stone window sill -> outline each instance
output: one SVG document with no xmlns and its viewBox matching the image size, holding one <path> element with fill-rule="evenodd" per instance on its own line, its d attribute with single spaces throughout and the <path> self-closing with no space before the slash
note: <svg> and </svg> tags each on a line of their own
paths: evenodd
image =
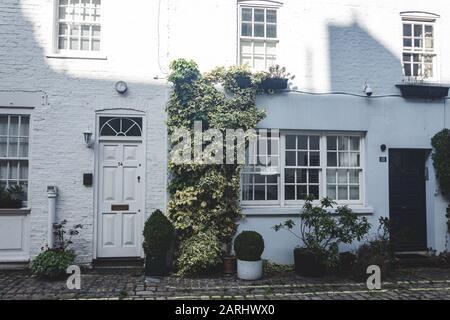
<svg viewBox="0 0 450 320">
<path fill-rule="evenodd" d="M 62 59 L 70 59 L 89 60 L 107 60 L 107 56 L 99 54 L 93 54 L 79 55 L 75 53 L 73 54 L 66 53 L 62 54 L 58 53 L 54 53 L 56 54 L 52 54 L 46 55 L 47 58 Z"/>
</svg>

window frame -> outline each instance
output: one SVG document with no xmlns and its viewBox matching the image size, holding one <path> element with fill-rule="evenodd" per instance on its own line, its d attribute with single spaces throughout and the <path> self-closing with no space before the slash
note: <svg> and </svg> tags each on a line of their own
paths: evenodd
<svg viewBox="0 0 450 320">
<path fill-rule="evenodd" d="M 25 159 L 20 157 L 20 161 L 28 161 L 28 172 L 26 181 L 27 183 L 27 195 L 23 202 L 22 208 L 18 209 L 25 209 L 29 208 L 29 205 L 31 201 L 31 192 L 30 194 L 31 187 L 32 167 L 32 163 L 33 129 L 33 114 L 31 108 L 0 108 L 0 116 L 23 116 L 29 118 L 28 137 L 28 155 Z M 0 160 L 6 160 L 13 159 L 12 161 L 19 158 L 10 158 L 3 158 Z M 10 180 L 9 178 L 5 180 Z"/>
<path fill-rule="evenodd" d="M 365 190 L 366 189 L 365 182 L 366 171 L 365 158 L 365 132 L 359 132 L 312 131 L 298 130 L 280 130 L 279 151 L 279 173 L 277 174 L 278 180 L 278 200 L 274 201 L 258 200 L 243 200 L 243 180 L 241 175 L 241 184 L 240 200 L 243 208 L 256 208 L 261 207 L 284 208 L 297 208 L 303 206 L 305 202 L 304 200 L 285 200 L 285 169 L 287 168 L 285 164 L 286 158 L 286 135 L 293 135 L 320 136 L 319 142 L 320 162 L 320 167 L 310 167 L 319 170 L 319 199 L 312 202 L 319 205 L 321 199 L 325 197 L 327 193 L 327 169 L 335 169 L 339 170 L 341 168 L 327 167 L 327 137 L 331 136 L 358 137 L 360 145 L 360 166 L 349 168 L 359 170 L 359 188 L 360 200 L 334 200 L 339 205 L 345 205 L 362 207 L 366 205 Z M 348 167 L 342 167 L 342 170 L 349 169 Z"/>
<path fill-rule="evenodd" d="M 89 25 L 99 25 L 101 29 L 99 38 L 100 44 L 100 51 L 87 50 L 83 50 L 59 49 L 59 0 L 53 0 L 52 4 L 53 6 L 53 25 L 51 34 L 52 38 L 50 42 L 52 44 L 50 52 L 46 57 L 49 58 L 64 58 L 83 59 L 104 60 L 108 59 L 104 53 L 105 51 L 105 27 L 104 18 L 107 10 L 105 5 L 106 1 L 101 1 L 100 9 L 101 11 L 100 21 L 97 23 L 86 23 Z M 80 32 L 81 34 L 81 27 Z"/>
<path fill-rule="evenodd" d="M 440 43 L 439 16 L 432 14 L 424 13 L 418 14 L 412 13 L 414 14 L 401 14 L 401 54 L 402 74 L 402 78 L 407 81 L 440 82 Z M 425 78 L 423 74 L 418 76 L 413 75 L 409 76 L 406 76 L 405 63 L 409 63 L 404 59 L 404 55 L 411 55 L 410 66 L 413 69 L 413 55 L 415 54 L 419 55 L 420 59 L 419 65 L 423 73 L 425 69 L 425 57 L 428 56 L 432 57 L 432 68 L 433 76 Z M 418 38 L 414 36 L 414 25 L 421 25 L 423 33 L 422 39 L 425 39 L 425 26 L 433 26 L 433 46 L 432 50 L 427 50 L 425 47 L 425 41 L 420 51 L 414 48 L 414 40 Z M 405 35 L 404 34 L 404 24 L 411 24 L 411 36 L 405 37 L 407 38 L 411 39 L 411 47 L 405 47 L 404 44 Z M 411 74 L 415 71 L 411 68 Z"/>
<path fill-rule="evenodd" d="M 268 69 L 268 56 L 273 56 L 274 65 L 276 64 L 277 56 L 277 49 L 279 41 L 279 15 L 281 4 L 277 2 L 269 1 L 243 1 L 238 4 L 237 16 L 238 26 L 237 31 L 238 29 L 237 65 L 244 65 L 242 62 L 242 42 L 246 41 L 251 43 L 252 52 L 251 55 L 252 65 L 248 66 L 253 70 L 260 70 L 255 67 L 255 43 L 260 43 L 264 45 L 264 65 L 267 67 L 263 70 Z M 255 9 L 264 9 L 265 16 L 264 27 L 264 37 L 254 37 L 254 13 Z M 242 15 L 243 9 L 252 9 L 252 36 L 242 36 L 242 22 L 243 24 Z M 277 15 L 277 20 L 275 24 L 276 28 L 276 38 L 268 38 L 266 34 L 267 32 L 267 10 L 275 10 Z M 267 43 L 274 44 L 275 50 L 275 55 L 267 54 Z"/>
</svg>

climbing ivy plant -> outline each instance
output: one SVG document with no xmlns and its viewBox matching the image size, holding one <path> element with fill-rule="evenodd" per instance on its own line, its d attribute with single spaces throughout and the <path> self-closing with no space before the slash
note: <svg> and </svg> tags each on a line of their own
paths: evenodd
<svg viewBox="0 0 450 320">
<path fill-rule="evenodd" d="M 169 158 L 169 169 L 170 173 L 168 215 L 176 228 L 178 237 L 177 264 L 179 274 L 192 276 L 208 272 L 220 263 L 222 255 L 226 253 L 225 247 L 230 244 L 236 231 L 240 213 L 239 195 L 241 164 L 221 164 L 207 165 L 195 163 L 177 163 Z M 255 100 L 258 93 L 258 85 L 266 75 L 261 73 L 254 74 L 244 67 L 217 68 L 206 74 L 201 74 L 195 62 L 182 59 L 171 62 L 169 80 L 174 86 L 167 106 L 169 138 L 177 129 L 192 130 L 196 121 L 202 121 L 202 130 L 217 129 L 225 135 L 225 129 L 253 129 L 265 116 L 264 112 L 256 107 Z M 251 85 L 241 89 L 238 83 L 240 76 L 251 80 Z M 180 140 L 171 140 L 171 150 Z"/>
<path fill-rule="evenodd" d="M 446 197 L 450 197 L 450 129 L 444 129 L 435 135 L 432 139 L 432 144 L 434 151 L 432 157 L 436 173 L 442 195 Z M 450 233 L 450 205 L 446 209 L 447 228 Z"/>
</svg>

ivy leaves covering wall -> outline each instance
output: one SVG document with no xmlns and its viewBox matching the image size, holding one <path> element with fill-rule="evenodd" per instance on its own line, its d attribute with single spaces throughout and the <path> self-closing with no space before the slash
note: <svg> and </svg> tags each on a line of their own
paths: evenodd
<svg viewBox="0 0 450 320">
<path fill-rule="evenodd" d="M 177 231 L 178 238 L 177 266 L 179 275 L 197 275 L 213 270 L 221 261 L 224 245 L 229 244 L 236 232 L 238 220 L 240 216 L 239 195 L 239 187 L 241 164 L 206 165 L 194 163 L 178 164 L 169 159 L 169 169 L 171 173 L 169 188 L 170 198 L 168 206 L 168 214 Z M 255 127 L 265 116 L 264 112 L 256 108 L 255 101 L 258 90 L 258 83 L 264 78 L 263 74 L 254 74 L 242 67 L 218 68 L 206 74 L 201 74 L 195 62 L 182 59 L 171 62 L 171 73 L 168 80 L 174 85 L 167 108 L 169 138 L 176 129 L 184 128 L 192 131 L 195 121 L 202 121 L 202 130 L 219 129 L 225 135 L 225 129 L 242 129 L 246 131 Z M 245 77 L 251 80 L 251 86 L 242 89 L 236 80 L 240 77 Z M 171 148 L 180 141 L 171 141 Z M 221 84 L 225 91 L 217 89 Z"/>
<path fill-rule="evenodd" d="M 432 156 L 434 166 L 436 170 L 436 174 L 439 184 L 442 195 L 446 197 L 450 197 L 450 129 L 444 129 L 435 135 L 432 139 L 432 145 L 434 149 L 434 152 Z M 450 204 L 446 210 L 447 224 L 448 230 L 450 233 Z"/>
</svg>

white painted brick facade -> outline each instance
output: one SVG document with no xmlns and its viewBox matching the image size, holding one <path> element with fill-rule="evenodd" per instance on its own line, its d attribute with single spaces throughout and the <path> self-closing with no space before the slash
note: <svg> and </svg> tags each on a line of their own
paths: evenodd
<svg viewBox="0 0 450 320">
<path fill-rule="evenodd" d="M 95 111 L 107 108 L 127 108 L 145 111 L 147 116 L 147 173 L 146 212 L 166 206 L 167 147 L 164 110 L 169 88 L 165 80 L 154 80 L 155 75 L 164 78 L 170 60 L 181 57 L 195 59 L 204 71 L 218 65 L 232 65 L 237 63 L 237 0 L 161 0 L 103 1 L 103 25 L 102 53 L 107 60 L 49 58 L 54 53 L 52 44 L 54 0 L 1 0 L 0 5 L 0 93 L 13 91 L 17 100 L 21 100 L 22 91 L 41 91 L 46 97 L 44 105 L 38 98 L 32 114 L 30 189 L 30 253 L 33 258 L 45 242 L 47 230 L 47 185 L 57 185 L 60 190 L 57 206 L 58 219 L 68 219 L 70 224 L 82 223 L 85 227 L 74 245 L 81 262 L 89 263 L 93 257 L 93 245 L 94 190 L 82 186 L 82 173 L 94 171 L 94 153 L 84 145 L 82 133 L 87 127 L 94 128 Z M 437 36 L 439 73 L 441 82 L 450 82 L 450 42 L 445 40 L 450 31 L 450 8 L 444 0 L 419 1 L 403 0 L 396 1 L 332 0 L 285 0 L 279 11 L 279 29 L 278 62 L 297 76 L 294 86 L 299 89 L 318 92 L 337 91 L 361 93 L 365 80 L 370 83 L 376 94 L 399 94 L 394 85 L 401 80 L 401 28 L 400 11 L 423 11 L 439 14 Z M 117 95 L 113 84 L 119 80 L 127 81 L 130 91 L 124 96 Z M 437 213 L 442 205 L 440 201 L 436 206 Z M 262 225 L 276 222 L 267 220 Z M 270 104 L 270 99 L 261 101 Z"/>
</svg>

